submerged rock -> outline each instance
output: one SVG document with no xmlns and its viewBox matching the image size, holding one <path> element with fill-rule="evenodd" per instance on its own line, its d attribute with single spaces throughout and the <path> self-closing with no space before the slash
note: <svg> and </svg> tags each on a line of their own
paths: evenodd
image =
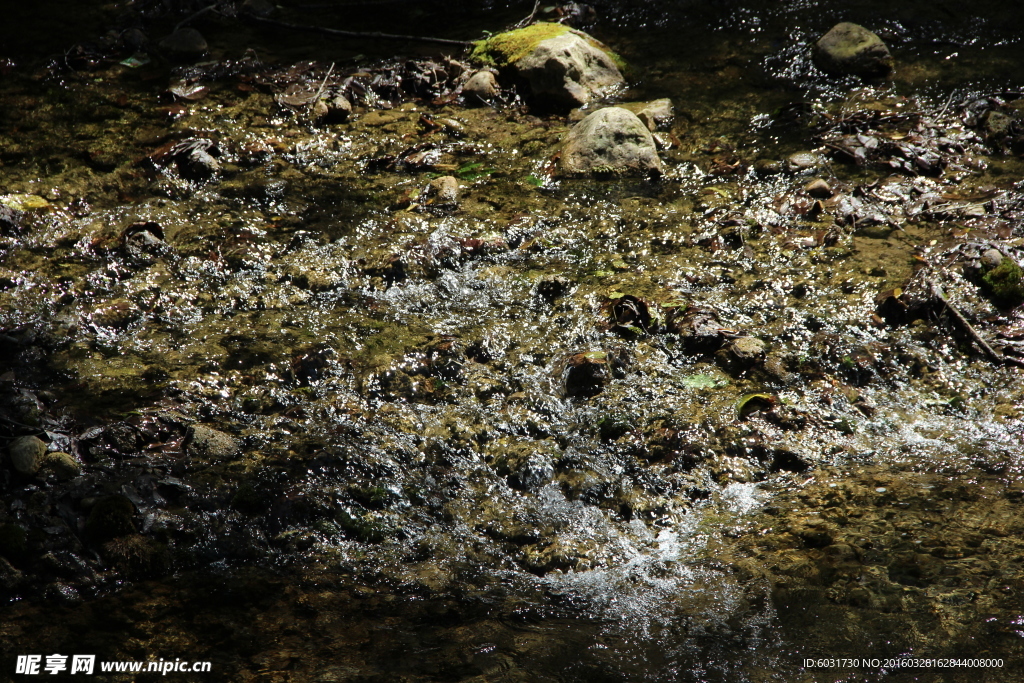
<svg viewBox="0 0 1024 683">
<path fill-rule="evenodd" d="M 623 175 L 638 176 L 662 173 L 662 167 L 651 132 L 637 116 L 628 110 L 616 107 L 610 107 L 590 114 L 570 130 L 562 150 L 559 164 L 561 173 L 569 176 L 594 175 Z"/>
<path fill-rule="evenodd" d="M 472 56 L 479 61 L 503 68 L 508 67 L 528 88 L 534 100 L 544 105 L 567 109 L 587 104 L 612 89 L 624 85 L 625 81 L 614 57 L 602 44 L 586 34 L 558 24 L 539 23 L 524 28 L 500 34 L 478 44 Z"/>
<path fill-rule="evenodd" d="M 169 35 L 159 42 L 159 47 L 171 57 L 176 59 L 185 60 L 197 59 L 203 56 L 208 48 L 208 44 L 204 37 L 197 30 L 190 28 L 182 28 Z"/>
<path fill-rule="evenodd" d="M 815 44 L 813 52 L 816 63 L 826 72 L 838 74 L 849 74 L 863 76 L 884 76 L 893 69 L 893 60 L 887 46 L 876 34 L 859 25 L 848 22 L 843 22 L 836 25 Z"/>
<path fill-rule="evenodd" d="M 227 434 L 201 424 L 196 424 L 189 427 L 186 434 L 185 445 L 189 456 L 217 460 L 225 460 L 235 458 L 240 452 L 240 446 L 235 438 Z"/>
<path fill-rule="evenodd" d="M 39 470 L 46 450 L 46 443 L 35 436 L 24 436 L 13 440 L 8 447 L 11 462 L 15 470 L 22 474 L 33 475 Z"/>
</svg>

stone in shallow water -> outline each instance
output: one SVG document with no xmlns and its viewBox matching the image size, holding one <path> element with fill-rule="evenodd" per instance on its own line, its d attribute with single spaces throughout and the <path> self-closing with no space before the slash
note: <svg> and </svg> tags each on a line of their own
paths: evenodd
<svg viewBox="0 0 1024 683">
<path fill-rule="evenodd" d="M 624 85 L 624 78 L 612 58 L 605 52 L 589 42 L 586 38 L 574 32 L 566 33 L 540 42 L 532 52 L 514 63 L 514 67 L 518 75 L 528 83 L 532 96 L 543 103 L 568 108 L 585 105 L 611 89 Z"/>
<path fill-rule="evenodd" d="M 893 60 L 887 46 L 876 34 L 859 25 L 848 22 L 843 22 L 836 25 L 815 44 L 813 52 L 815 61 L 820 68 L 829 73 L 865 76 L 884 76 L 893 69 Z"/>
<path fill-rule="evenodd" d="M 452 176 L 442 176 L 431 181 L 424 192 L 424 200 L 434 205 L 454 206 L 458 203 L 459 189 L 459 184 L 457 179 Z"/>
<path fill-rule="evenodd" d="M 592 175 L 620 175 L 639 176 L 662 173 L 662 167 L 651 132 L 636 115 L 622 108 L 610 107 L 590 114 L 570 130 L 560 156 L 560 169 L 563 175 L 575 176 Z"/>
<path fill-rule="evenodd" d="M 42 459 L 46 451 L 46 443 L 35 436 L 24 436 L 13 440 L 8 447 L 11 462 L 15 470 L 22 474 L 33 475 L 39 470 Z"/>
<path fill-rule="evenodd" d="M 190 456 L 219 460 L 233 459 L 240 453 L 240 446 L 235 438 L 227 434 L 201 424 L 196 424 L 189 427 L 186 436 L 186 448 Z"/>
<path fill-rule="evenodd" d="M 160 41 L 159 47 L 170 56 L 177 59 L 186 60 L 198 58 L 205 54 L 208 48 L 207 42 L 200 32 L 191 28 L 181 28 Z"/>
<path fill-rule="evenodd" d="M 472 75 L 463 86 L 462 93 L 467 99 L 467 103 L 474 104 L 482 100 L 486 100 L 495 96 L 498 94 L 498 85 L 495 76 L 491 71 L 485 70 L 481 70 Z"/>
<path fill-rule="evenodd" d="M 61 481 L 66 481 L 74 478 L 80 475 L 83 467 L 69 453 L 63 452 L 54 452 L 46 455 L 42 462 L 43 465 L 53 471 Z"/>
</svg>

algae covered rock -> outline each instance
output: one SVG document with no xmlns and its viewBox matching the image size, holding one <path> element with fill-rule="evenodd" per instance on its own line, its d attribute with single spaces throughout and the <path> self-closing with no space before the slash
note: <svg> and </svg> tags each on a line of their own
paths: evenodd
<svg viewBox="0 0 1024 683">
<path fill-rule="evenodd" d="M 486 64 L 509 69 L 513 75 L 526 85 L 532 98 L 543 105 L 566 109 L 584 105 L 625 83 L 615 56 L 600 43 L 586 34 L 558 24 L 540 23 L 500 34 L 477 44 L 472 57 Z"/>
<path fill-rule="evenodd" d="M 887 46 L 876 34 L 859 25 L 847 22 L 843 22 L 836 25 L 815 44 L 813 52 L 815 61 L 820 68 L 829 73 L 865 76 L 884 76 L 893 69 L 893 60 Z"/>
<path fill-rule="evenodd" d="M 639 176 L 662 173 L 662 165 L 657 153 L 653 137 L 647 126 L 633 113 L 619 107 L 609 107 L 590 114 L 570 130 L 562 150 L 559 164 L 561 173 L 570 176 L 599 175 Z"/>
<path fill-rule="evenodd" d="M 24 436 L 12 440 L 8 447 L 11 463 L 15 470 L 22 474 L 29 475 L 35 474 L 41 466 L 43 457 L 46 451 L 46 443 L 35 436 Z"/>
</svg>

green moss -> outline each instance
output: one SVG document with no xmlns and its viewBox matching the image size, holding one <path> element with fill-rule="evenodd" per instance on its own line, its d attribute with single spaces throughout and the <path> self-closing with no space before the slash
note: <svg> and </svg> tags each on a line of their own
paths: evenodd
<svg viewBox="0 0 1024 683">
<path fill-rule="evenodd" d="M 503 67 L 515 62 L 528 54 L 542 41 L 562 35 L 569 30 L 565 25 L 541 22 L 522 28 L 495 35 L 485 40 L 477 41 L 471 54 L 471 59 L 486 65 L 498 67 Z"/>
<path fill-rule="evenodd" d="M 999 306 L 1014 307 L 1024 302 L 1024 285 L 1022 281 L 1024 277 L 1024 271 L 1012 258 L 1003 258 L 1000 264 L 983 275 L 982 281 L 986 289 Z"/>
<path fill-rule="evenodd" d="M 540 42 L 559 36 L 569 31 L 569 28 L 561 24 L 541 22 L 526 27 L 499 34 L 487 39 L 475 42 L 471 56 L 472 60 L 484 65 L 501 68 L 513 63 L 532 52 Z M 584 33 L 574 32 L 579 36 L 587 40 L 590 44 L 606 53 L 621 71 L 625 72 L 629 67 L 624 59 L 601 42 Z"/>
</svg>

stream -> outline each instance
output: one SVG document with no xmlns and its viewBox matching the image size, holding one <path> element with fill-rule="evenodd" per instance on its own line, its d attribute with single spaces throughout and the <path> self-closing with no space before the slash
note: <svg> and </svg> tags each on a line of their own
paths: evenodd
<svg viewBox="0 0 1024 683">
<path fill-rule="evenodd" d="M 84 9 L 71 1 L 12 9 L 0 45 L 0 587 L 0 680 L 33 680 L 16 672 L 20 655 L 95 654 L 98 661 L 207 661 L 211 673 L 164 673 L 167 680 L 302 683 L 402 681 L 528 682 L 1007 681 L 1024 679 L 1024 342 L 1024 237 L 1024 12 L 1000 2 L 594 1 L 582 27 L 625 59 L 628 87 L 580 112 L 543 112 L 499 73 L 500 94 L 485 104 L 460 94 L 473 62 L 460 46 L 333 36 L 247 20 L 241 1 L 196 15 L 208 2 L 137 0 Z M 529 14 L 533 2 L 287 2 L 266 10 L 273 21 L 469 41 L 506 30 Z M 664 172 L 653 178 L 560 178 L 554 164 L 568 130 L 589 110 L 670 98 L 675 117 L 654 131 Z M 874 81 L 822 73 L 811 59 L 811 45 L 840 20 L 860 23 L 880 35 L 896 59 L 892 76 Z M 210 45 L 200 58 L 174 59 L 156 44 L 180 23 L 199 29 Z M 10 454 L 25 436 L 41 440 L 35 465 L 23 468 Z M 97 672 L 98 680 L 145 681 L 161 675 Z M 457 182 L 457 199 L 432 195 L 440 178 Z"/>
</svg>

